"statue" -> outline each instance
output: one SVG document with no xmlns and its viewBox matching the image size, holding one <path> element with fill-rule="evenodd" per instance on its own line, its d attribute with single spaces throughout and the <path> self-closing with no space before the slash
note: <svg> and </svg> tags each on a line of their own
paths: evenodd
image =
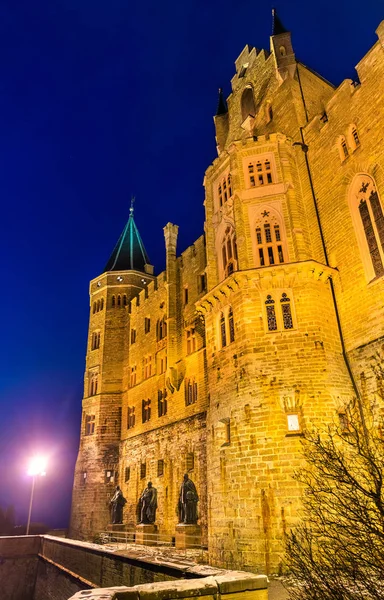
<svg viewBox="0 0 384 600">
<path fill-rule="evenodd" d="M 156 519 L 157 499 L 157 490 L 152 486 L 152 482 L 148 482 L 147 486 L 143 492 L 139 500 L 138 507 L 138 515 L 140 524 L 154 524 Z"/>
<path fill-rule="evenodd" d="M 119 486 L 116 486 L 115 492 L 113 496 L 110 501 L 111 509 L 111 520 L 112 524 L 123 524 L 123 508 L 127 501 L 124 497 L 121 490 Z"/>
<path fill-rule="evenodd" d="M 198 515 L 197 514 L 197 503 L 199 499 L 195 485 L 185 473 L 183 482 L 181 485 L 178 506 L 179 523 L 190 524 L 197 524 Z"/>
</svg>

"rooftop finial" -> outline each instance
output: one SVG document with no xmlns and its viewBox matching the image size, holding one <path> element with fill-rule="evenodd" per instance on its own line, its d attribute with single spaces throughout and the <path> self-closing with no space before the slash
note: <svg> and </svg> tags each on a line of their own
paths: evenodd
<svg viewBox="0 0 384 600">
<path fill-rule="evenodd" d="M 272 36 L 277 35 L 284 33 L 288 33 L 287 32 L 277 14 L 276 8 L 272 8 Z"/>
<path fill-rule="evenodd" d="M 132 216 L 133 218 L 134 210 L 134 206 L 135 198 L 133 195 L 131 198 L 130 212 L 129 210 L 130 214 L 130 216 Z"/>
</svg>

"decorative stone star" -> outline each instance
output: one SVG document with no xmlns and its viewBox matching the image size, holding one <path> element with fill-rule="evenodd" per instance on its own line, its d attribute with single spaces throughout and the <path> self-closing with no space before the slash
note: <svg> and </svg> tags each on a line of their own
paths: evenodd
<svg viewBox="0 0 384 600">
<path fill-rule="evenodd" d="M 369 182 L 365 183 L 363 181 L 362 186 L 359 192 L 362 193 L 366 193 L 367 189 L 369 185 Z"/>
<path fill-rule="evenodd" d="M 268 217 L 270 213 L 268 211 L 264 210 L 263 214 L 262 212 L 262 217 Z"/>
</svg>

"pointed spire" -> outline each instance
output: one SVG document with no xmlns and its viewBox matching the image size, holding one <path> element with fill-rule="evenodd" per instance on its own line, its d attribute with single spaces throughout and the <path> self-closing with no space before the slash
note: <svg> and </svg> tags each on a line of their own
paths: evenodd
<svg viewBox="0 0 384 600">
<path fill-rule="evenodd" d="M 105 267 L 104 272 L 110 271 L 133 270 L 143 272 L 147 272 L 145 267 L 150 264 L 150 262 L 133 217 L 134 211 L 134 204 L 135 198 L 132 196 L 129 214 L 129 219 Z"/>
<path fill-rule="evenodd" d="M 277 14 L 277 12 L 275 8 L 273 8 L 272 11 L 272 36 L 277 35 L 284 33 L 287 33 L 288 30 L 285 29 L 282 23 Z"/>
<path fill-rule="evenodd" d="M 228 111 L 227 105 L 224 97 L 222 88 L 219 88 L 218 106 L 217 107 L 216 116 L 225 115 Z"/>
</svg>

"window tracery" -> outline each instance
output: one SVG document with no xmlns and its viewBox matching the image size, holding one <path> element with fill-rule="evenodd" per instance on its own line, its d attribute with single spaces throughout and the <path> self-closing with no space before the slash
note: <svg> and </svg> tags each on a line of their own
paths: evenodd
<svg viewBox="0 0 384 600">
<path fill-rule="evenodd" d="M 294 329 L 294 322 L 291 297 L 285 292 L 277 291 L 266 295 L 264 303 L 265 307 L 266 325 L 266 330 L 269 332 L 285 331 Z"/>
<path fill-rule="evenodd" d="M 232 226 L 228 226 L 225 231 L 221 246 L 222 254 L 222 265 L 225 278 L 232 273 L 237 269 L 237 252 L 236 235 Z"/>
<path fill-rule="evenodd" d="M 286 254 L 283 241 L 283 230 L 282 225 L 279 220 L 277 214 L 270 210 L 265 210 L 261 212 L 261 217 L 256 221 L 255 236 L 257 265 L 261 267 L 266 266 L 284 263 Z"/>
</svg>

